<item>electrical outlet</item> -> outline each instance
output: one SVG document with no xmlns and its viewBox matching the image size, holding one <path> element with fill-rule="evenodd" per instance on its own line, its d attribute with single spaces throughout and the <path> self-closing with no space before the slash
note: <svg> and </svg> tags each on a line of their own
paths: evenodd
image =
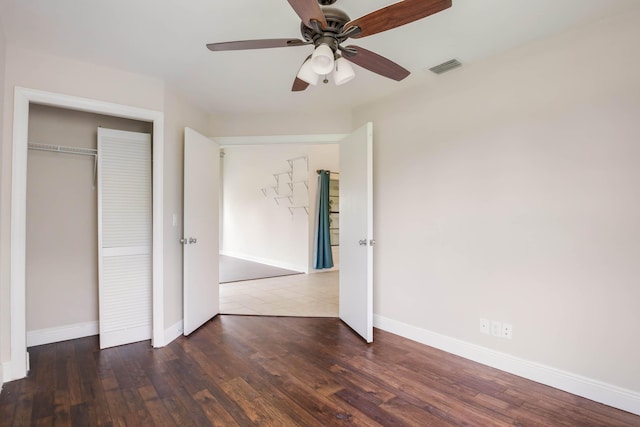
<svg viewBox="0 0 640 427">
<path fill-rule="evenodd" d="M 502 323 L 502 333 L 501 335 L 503 338 L 512 339 L 513 329 L 512 325 L 507 323 Z"/>
<path fill-rule="evenodd" d="M 480 332 L 484 334 L 490 335 L 490 320 L 483 318 L 481 318 L 480 321 Z"/>
<path fill-rule="evenodd" d="M 502 336 L 502 326 L 501 322 L 497 321 L 491 321 L 491 334 L 498 337 Z"/>
</svg>

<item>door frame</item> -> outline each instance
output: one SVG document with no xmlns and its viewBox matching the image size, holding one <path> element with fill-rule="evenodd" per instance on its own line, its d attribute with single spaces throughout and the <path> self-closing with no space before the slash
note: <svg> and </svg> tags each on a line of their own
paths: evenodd
<svg viewBox="0 0 640 427">
<path fill-rule="evenodd" d="M 153 126 L 152 147 L 153 172 L 152 181 L 153 246 L 152 347 L 161 347 L 165 345 L 164 332 L 163 243 L 162 225 L 163 221 L 163 168 L 164 146 L 164 112 L 152 110 L 56 93 L 20 87 L 16 87 L 14 93 L 11 201 L 10 269 L 11 329 L 10 335 L 11 351 L 11 359 L 9 363 L 9 372 L 4 372 L 5 382 L 26 377 L 29 365 L 26 343 L 26 202 L 29 107 L 30 103 L 150 122 Z"/>
</svg>

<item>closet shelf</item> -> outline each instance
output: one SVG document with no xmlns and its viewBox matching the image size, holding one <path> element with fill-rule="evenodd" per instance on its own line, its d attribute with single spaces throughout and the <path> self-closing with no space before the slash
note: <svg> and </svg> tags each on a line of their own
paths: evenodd
<svg viewBox="0 0 640 427">
<path fill-rule="evenodd" d="M 57 145 L 44 144 L 36 143 L 28 143 L 28 149 L 39 151 L 43 151 L 67 154 L 91 156 L 94 158 L 93 182 L 92 186 L 95 191 L 97 179 L 97 172 L 98 150 L 96 149 L 63 146 Z"/>
<path fill-rule="evenodd" d="M 28 149 L 43 151 L 58 152 L 58 153 L 73 154 L 93 156 L 97 156 L 97 149 L 84 148 L 76 147 L 71 147 L 56 145 L 45 144 L 35 143 L 28 143 Z"/>
</svg>

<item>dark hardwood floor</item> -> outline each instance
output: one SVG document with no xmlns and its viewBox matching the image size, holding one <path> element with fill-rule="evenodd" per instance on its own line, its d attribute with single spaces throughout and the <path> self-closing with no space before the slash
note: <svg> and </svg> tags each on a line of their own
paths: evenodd
<svg viewBox="0 0 640 427">
<path fill-rule="evenodd" d="M 27 379 L 6 383 L 0 397 L 0 426 L 98 425 L 115 426 L 235 426 L 329 426 L 338 425 L 377 426 L 498 426 L 502 425 L 535 426 L 640 426 L 640 417 L 529 381 L 419 344 L 376 329 L 374 344 L 368 346 L 337 319 L 218 316 L 188 338 L 181 337 L 166 347 L 154 350 L 145 342 L 99 351 L 97 336 L 31 348 L 31 369 Z"/>
</svg>

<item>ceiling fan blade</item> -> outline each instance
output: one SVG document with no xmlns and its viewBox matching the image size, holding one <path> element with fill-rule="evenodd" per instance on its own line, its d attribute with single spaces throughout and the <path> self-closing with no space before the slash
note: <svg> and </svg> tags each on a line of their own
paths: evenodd
<svg viewBox="0 0 640 427">
<path fill-rule="evenodd" d="M 385 77 L 398 81 L 400 81 L 407 77 L 410 73 L 409 71 L 392 61 L 375 53 L 358 46 L 351 45 L 341 49 L 344 58 L 362 67 Z"/>
<path fill-rule="evenodd" d="M 426 17 L 448 8 L 452 6 L 452 0 L 403 0 L 380 9 L 361 17 L 351 21 L 344 25 L 345 30 L 356 25 L 361 31 L 349 37 L 356 38 L 361 38 L 401 26 Z"/>
<path fill-rule="evenodd" d="M 296 13 L 307 27 L 313 28 L 312 20 L 314 20 L 318 22 L 321 28 L 326 28 L 328 25 L 323 12 L 317 0 L 287 0 Z"/>
<path fill-rule="evenodd" d="M 250 40 L 215 43 L 211 43 L 206 45 L 209 50 L 214 51 L 230 51 L 237 50 L 258 49 L 282 47 L 299 46 L 308 44 L 310 43 L 297 39 L 289 39 L 283 38 L 281 39 L 272 39 Z"/>
<path fill-rule="evenodd" d="M 310 84 L 296 77 L 293 84 L 292 89 L 292 91 L 302 91 L 306 90 L 309 85 Z"/>
<path fill-rule="evenodd" d="M 297 77 L 305 63 L 311 58 L 310 54 L 305 60 L 298 71 L 298 74 L 297 74 L 292 87 L 292 91 L 296 92 L 297 91 L 303 91 L 307 89 L 307 88 L 310 84 L 303 80 L 298 77 Z"/>
</svg>

